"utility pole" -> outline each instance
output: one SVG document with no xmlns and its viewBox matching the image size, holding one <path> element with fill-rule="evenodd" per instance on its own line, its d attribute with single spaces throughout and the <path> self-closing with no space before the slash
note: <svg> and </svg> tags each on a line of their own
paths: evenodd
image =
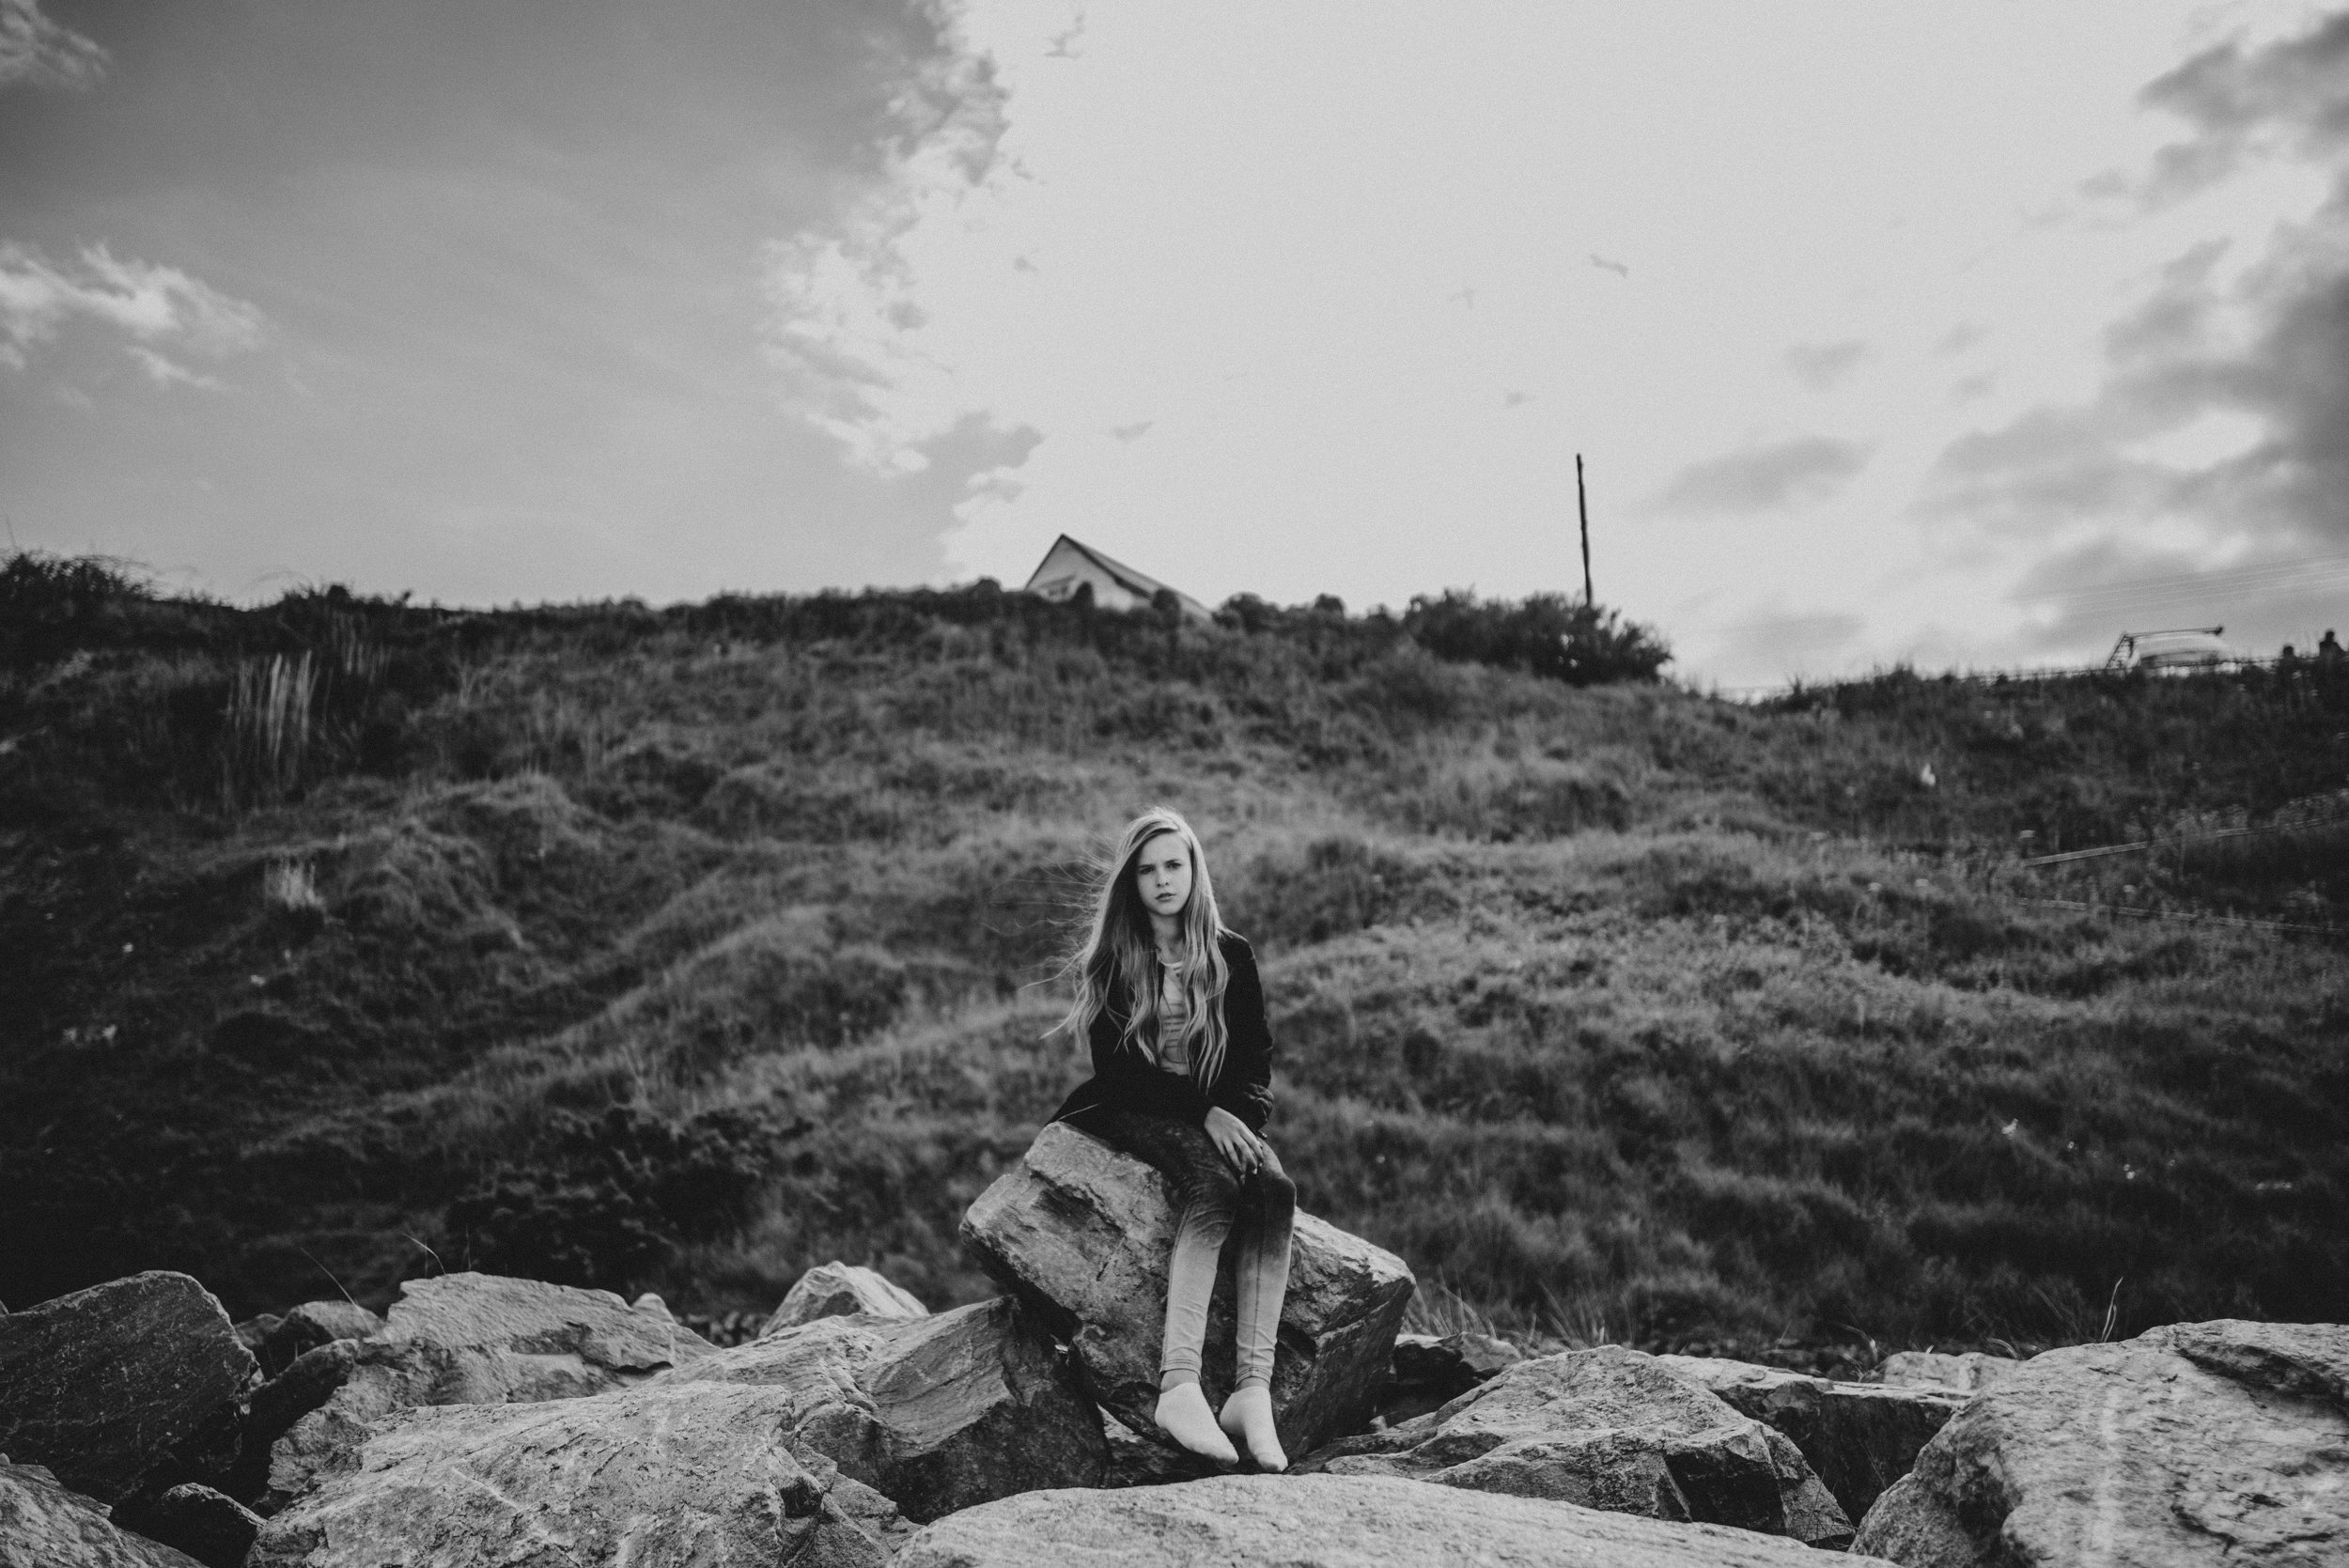
<svg viewBox="0 0 2349 1568">
<path fill-rule="evenodd" d="M 1589 525 L 1586 490 L 1584 486 L 1582 455 L 1578 453 L 1576 457 L 1579 513 L 1580 520 L 1580 543 L 1585 580 L 1586 608 L 1595 606 L 1595 595 L 1592 584 Z"/>
</svg>

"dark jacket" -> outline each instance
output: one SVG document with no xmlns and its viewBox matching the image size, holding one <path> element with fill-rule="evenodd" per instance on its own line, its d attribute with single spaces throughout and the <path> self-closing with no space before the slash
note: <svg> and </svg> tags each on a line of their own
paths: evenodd
<svg viewBox="0 0 2349 1568">
<path fill-rule="evenodd" d="M 1122 1110 L 1168 1116 L 1201 1126 L 1210 1107 L 1221 1107 L 1260 1132 L 1270 1112 L 1271 1045 L 1259 974 L 1250 943 L 1228 931 L 1218 941 L 1230 976 L 1221 1002 L 1228 1042 L 1222 1068 L 1210 1092 L 1203 1095 L 1190 1075 L 1166 1072 L 1155 1065 L 1138 1044 L 1127 1044 L 1122 1037 L 1132 1005 L 1122 984 L 1116 984 L 1088 1031 L 1094 1075 L 1072 1092 L 1051 1118 L 1085 1128 L 1091 1112 Z"/>
</svg>

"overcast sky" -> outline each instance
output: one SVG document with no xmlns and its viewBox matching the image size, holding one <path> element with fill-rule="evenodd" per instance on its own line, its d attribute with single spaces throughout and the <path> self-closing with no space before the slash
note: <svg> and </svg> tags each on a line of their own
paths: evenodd
<svg viewBox="0 0 2349 1568">
<path fill-rule="evenodd" d="M 995 0 L 0 0 L 0 511 L 16 547 L 131 556 L 175 582 L 242 599 L 327 581 L 457 604 L 999 580 L 1017 585 L 1063 530 L 1213 603 L 1235 592 L 1402 606 L 1415 592 L 1579 590 L 1573 457 L 1588 463 L 1598 598 L 1663 630 L 1684 678 L 1736 688 L 1910 660 L 1931 669 L 2099 658 L 2121 629 L 2219 623 L 2254 652 L 2349 623 L 2349 7 L 2264 0 L 1575 0 L 1289 6 Z"/>
</svg>

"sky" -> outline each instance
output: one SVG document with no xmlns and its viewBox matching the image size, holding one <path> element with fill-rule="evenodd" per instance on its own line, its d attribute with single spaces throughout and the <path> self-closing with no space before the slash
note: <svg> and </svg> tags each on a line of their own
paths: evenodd
<svg viewBox="0 0 2349 1568">
<path fill-rule="evenodd" d="M 1063 531 L 1193 594 L 1405 606 L 1414 594 L 1580 592 L 1575 458 L 1586 466 L 1596 598 L 1664 635 L 1679 679 L 1732 691 L 1911 662 L 1927 670 L 2094 662 L 2123 629 L 2217 625 L 2253 653 L 2349 623 L 2349 5 L 2278 0 L 1555 0 L 1322 7 L 1050 0 L 0 0 L 0 520 L 13 547 L 133 559 L 166 583 L 246 601 L 320 582 L 460 605 L 1024 579 Z"/>
</svg>

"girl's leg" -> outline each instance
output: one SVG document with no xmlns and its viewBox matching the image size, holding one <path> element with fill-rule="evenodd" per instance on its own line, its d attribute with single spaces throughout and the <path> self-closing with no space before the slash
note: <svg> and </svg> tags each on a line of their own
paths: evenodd
<svg viewBox="0 0 2349 1568">
<path fill-rule="evenodd" d="M 1201 1369 L 1206 1316 L 1221 1253 L 1233 1226 L 1238 1204 L 1239 1188 L 1230 1169 L 1203 1129 L 1172 1118 L 1119 1113 L 1103 1120 L 1102 1130 L 1109 1142 L 1151 1163 L 1173 1182 L 1177 1218 L 1169 1277 L 1161 1356 L 1162 1388 L 1174 1381 L 1196 1381 Z"/>
<path fill-rule="evenodd" d="M 1274 1366 L 1277 1332 L 1289 1270 L 1296 1189 L 1275 1155 L 1270 1155 L 1248 1185 L 1236 1268 L 1237 1381 L 1238 1387 L 1257 1386 L 1268 1389 Z"/>
<path fill-rule="evenodd" d="M 1210 1143 L 1206 1150 L 1212 1169 L 1195 1170 L 1185 1184 L 1170 1265 L 1161 1356 L 1161 1389 L 1181 1381 L 1196 1382 L 1201 1373 L 1207 1312 L 1214 1288 L 1221 1253 L 1234 1223 L 1238 1203 L 1238 1185 Z"/>
<path fill-rule="evenodd" d="M 1202 1129 L 1167 1118 L 1114 1113 L 1094 1124 L 1105 1141 L 1153 1164 L 1174 1183 L 1177 1210 L 1176 1233 L 1170 1265 L 1161 1352 L 1160 1395 L 1156 1412 L 1158 1423 L 1186 1448 L 1220 1462 L 1234 1463 L 1237 1458 L 1198 1387 L 1207 1312 L 1221 1250 L 1234 1222 L 1238 1187 L 1228 1167 Z"/>
<path fill-rule="evenodd" d="M 1274 1155 L 1270 1157 L 1246 1186 L 1236 1269 L 1237 1384 L 1218 1421 L 1224 1433 L 1246 1443 L 1260 1469 L 1283 1471 L 1287 1464 L 1274 1422 L 1269 1389 L 1275 1359 L 1278 1326 L 1287 1281 L 1296 1189 Z"/>
</svg>

